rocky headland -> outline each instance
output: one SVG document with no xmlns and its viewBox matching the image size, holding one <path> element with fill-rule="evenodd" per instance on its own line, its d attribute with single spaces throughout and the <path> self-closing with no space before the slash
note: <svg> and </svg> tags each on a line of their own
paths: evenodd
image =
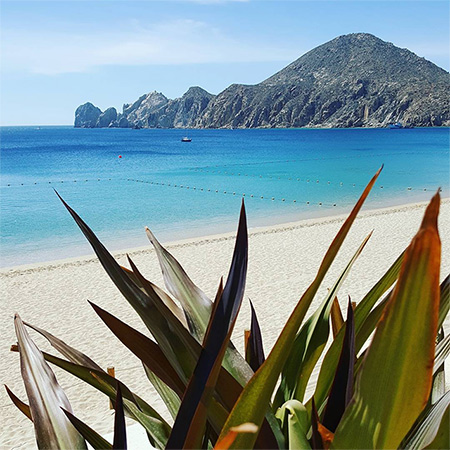
<svg viewBox="0 0 450 450">
<path fill-rule="evenodd" d="M 161 93 L 154 91 L 142 96 L 132 104 L 125 104 L 120 114 L 113 108 L 108 108 L 104 112 L 90 103 L 79 106 L 75 113 L 75 127 L 96 128 L 110 127 L 131 128 L 222 128 L 357 127 L 383 127 L 398 121 L 407 126 L 450 126 L 449 98 L 450 74 L 434 64 L 406 49 L 399 48 L 372 35 L 364 33 L 357 33 L 338 37 L 310 51 L 271 77 L 256 85 L 234 84 L 215 96 L 199 87 L 191 87 L 181 98 L 169 99 Z"/>
</svg>

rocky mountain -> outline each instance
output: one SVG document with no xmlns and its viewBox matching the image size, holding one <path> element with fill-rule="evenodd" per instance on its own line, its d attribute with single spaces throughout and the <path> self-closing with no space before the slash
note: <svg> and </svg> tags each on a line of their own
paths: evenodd
<svg viewBox="0 0 450 450">
<path fill-rule="evenodd" d="M 281 127 L 381 127 L 393 122 L 401 121 L 404 125 L 425 126 L 450 125 L 449 97 L 450 74 L 432 63 L 406 49 L 401 49 L 370 34 L 358 33 L 338 37 L 310 51 L 279 72 L 257 85 L 232 85 L 215 97 L 199 87 L 190 88 L 181 98 L 170 100 L 160 93 L 153 92 L 143 96 L 131 105 L 124 105 L 122 113 L 110 121 L 100 119 L 110 108 L 103 113 L 90 103 L 80 106 L 76 113 L 75 126 L 91 126 L 98 111 L 95 126 L 116 126 L 162 128 L 230 128 Z"/>
<path fill-rule="evenodd" d="M 210 101 L 214 96 L 206 91 L 199 87 L 192 87 L 180 98 L 170 100 L 161 93 L 154 91 L 142 96 L 132 104 L 124 104 L 122 113 L 118 114 L 115 108 L 109 108 L 103 113 L 89 102 L 77 108 L 75 115 L 75 127 L 91 128 L 96 127 L 143 128 L 192 128 L 198 118 L 203 112 Z"/>
<path fill-rule="evenodd" d="M 162 128 L 192 128 L 195 124 L 197 118 L 201 116 L 211 100 L 214 96 L 206 91 L 199 87 L 191 87 L 182 97 L 168 102 L 163 106 L 149 116 L 147 123 L 149 127 Z"/>
</svg>

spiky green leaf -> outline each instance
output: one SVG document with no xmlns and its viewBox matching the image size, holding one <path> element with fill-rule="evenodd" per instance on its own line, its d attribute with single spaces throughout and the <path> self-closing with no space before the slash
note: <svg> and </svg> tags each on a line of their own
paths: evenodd
<svg viewBox="0 0 450 450">
<path fill-rule="evenodd" d="M 222 294 L 214 308 L 206 332 L 202 350 L 196 367 L 186 390 L 167 445 L 167 449 L 192 448 L 198 448 L 201 444 L 207 417 L 207 410 L 219 373 L 222 362 L 243 298 L 246 278 L 248 254 L 248 242 L 245 209 L 243 203 L 238 229 L 235 248 L 228 278 Z"/>
<path fill-rule="evenodd" d="M 275 406 L 295 397 L 298 401 L 303 401 L 304 394 L 311 374 L 328 340 L 330 328 L 329 319 L 333 302 L 342 284 L 345 280 L 355 262 L 363 250 L 369 239 L 372 233 L 370 233 L 363 241 L 333 286 L 320 306 L 301 328 L 294 341 L 288 360 L 283 369 L 281 383 L 275 401 Z"/>
<path fill-rule="evenodd" d="M 397 448 L 426 405 L 430 394 L 435 346 L 434 342 L 437 332 L 439 305 L 439 277 L 441 245 L 437 228 L 437 219 L 440 201 L 439 194 L 435 194 L 427 209 L 421 227 L 406 252 L 397 284 L 389 302 L 377 327 L 373 340 L 368 350 L 356 381 L 355 394 L 339 425 L 332 446 L 337 449 L 358 448 L 372 449 Z"/>
<path fill-rule="evenodd" d="M 263 420 L 265 411 L 264 405 L 269 405 L 272 394 L 282 369 L 290 352 L 293 341 L 311 303 L 322 281 L 335 258 L 357 215 L 382 169 L 380 168 L 368 185 L 347 219 L 342 226 L 327 252 L 316 276 L 313 282 L 301 298 L 280 335 L 271 352 L 264 363 L 258 370 L 245 387 L 238 401 L 232 411 L 219 437 L 224 437 L 232 427 L 248 421 L 260 426 Z M 251 448 L 255 441 L 255 437 L 250 435 L 239 435 L 233 444 L 233 448 Z"/>
<path fill-rule="evenodd" d="M 189 327 L 194 336 L 201 341 L 204 336 L 212 309 L 212 302 L 201 289 L 194 284 L 177 260 L 161 245 L 149 228 L 146 228 L 146 233 L 157 254 L 160 265 L 163 275 L 165 284 L 169 292 L 180 302 L 187 317 Z"/>
<path fill-rule="evenodd" d="M 397 279 L 403 259 L 404 252 L 401 254 L 378 282 L 374 285 L 364 298 L 357 305 L 354 312 L 355 325 L 356 347 L 357 354 L 373 331 L 381 315 L 387 300 L 385 299 L 382 306 L 377 306 L 377 310 L 371 311 L 376 302 L 384 295 Z M 315 400 L 320 409 L 329 393 L 336 369 L 345 333 L 345 325 L 337 334 L 326 354 L 322 362 L 314 394 Z M 312 401 L 308 401 L 306 405 L 307 409 L 310 410 Z"/>
</svg>

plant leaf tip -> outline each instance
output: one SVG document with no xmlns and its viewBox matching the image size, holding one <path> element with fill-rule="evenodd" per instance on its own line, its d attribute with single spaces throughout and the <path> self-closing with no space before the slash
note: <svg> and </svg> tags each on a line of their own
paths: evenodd
<svg viewBox="0 0 450 450">
<path fill-rule="evenodd" d="M 421 228 L 425 228 L 430 227 L 437 229 L 437 221 L 439 213 L 440 207 L 440 194 L 438 190 L 431 200 L 426 209 L 421 226 Z"/>
<path fill-rule="evenodd" d="M 53 189 L 55 193 L 61 201 L 65 204 L 66 204 L 65 202 L 59 193 L 54 187 Z"/>
<path fill-rule="evenodd" d="M 147 237 L 150 241 L 153 246 L 159 244 L 155 236 L 150 229 L 146 226 L 145 229 L 145 231 L 147 235 Z"/>
</svg>

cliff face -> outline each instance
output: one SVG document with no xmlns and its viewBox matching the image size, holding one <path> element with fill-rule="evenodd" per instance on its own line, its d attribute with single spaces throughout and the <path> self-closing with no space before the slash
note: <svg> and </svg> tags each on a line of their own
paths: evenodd
<svg viewBox="0 0 450 450">
<path fill-rule="evenodd" d="M 93 128 L 97 127 L 97 122 L 99 117 L 102 113 L 99 107 L 95 107 L 92 103 L 88 102 L 82 105 L 81 105 L 76 109 L 75 114 L 75 121 L 74 126 L 84 128 Z"/>
<path fill-rule="evenodd" d="M 168 102 L 148 117 L 148 126 L 158 128 L 192 128 L 198 117 L 200 117 L 210 101 L 214 96 L 206 91 L 199 87 L 191 87 L 182 97 Z"/>
<path fill-rule="evenodd" d="M 215 97 L 198 87 L 191 88 L 180 99 L 170 100 L 156 92 L 143 96 L 131 105 L 124 105 L 123 113 L 110 126 L 125 126 L 174 128 L 217 128 L 292 127 L 370 127 L 385 126 L 389 123 L 400 121 L 405 125 L 426 126 L 450 125 L 449 99 L 450 74 L 432 63 L 405 49 L 401 49 L 370 34 L 359 33 L 341 36 L 310 51 L 268 79 L 256 85 L 232 85 Z M 93 115 L 91 107 L 80 110 L 90 103 L 77 108 L 75 124 L 92 124 L 92 119 L 82 117 L 82 113 Z M 101 126 L 97 120 L 96 126 Z"/>
<path fill-rule="evenodd" d="M 118 114 L 114 108 L 109 108 L 103 113 L 89 102 L 76 109 L 75 127 L 101 127 L 138 128 L 190 128 L 194 127 L 195 122 L 205 109 L 214 96 L 206 91 L 199 87 L 191 87 L 182 97 L 172 100 L 155 91 L 142 96 L 132 104 L 124 104 L 122 113 Z"/>
<path fill-rule="evenodd" d="M 137 101 L 132 104 L 124 104 L 122 116 L 126 119 L 130 127 L 134 126 L 139 128 L 148 127 L 148 123 L 149 117 L 157 111 L 161 107 L 167 104 L 170 101 L 161 93 L 155 91 L 140 97 Z"/>
</svg>

